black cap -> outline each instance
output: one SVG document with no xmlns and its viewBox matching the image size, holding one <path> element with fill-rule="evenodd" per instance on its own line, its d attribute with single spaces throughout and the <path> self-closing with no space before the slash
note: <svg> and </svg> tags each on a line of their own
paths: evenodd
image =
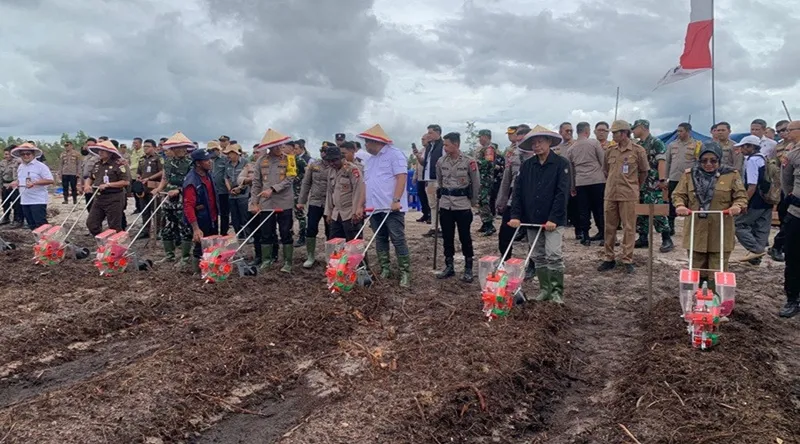
<svg viewBox="0 0 800 444">
<path fill-rule="evenodd" d="M 326 151 L 323 160 L 330 161 L 338 160 L 342 158 L 342 154 L 340 148 L 336 146 L 329 146 Z"/>
<path fill-rule="evenodd" d="M 345 133 L 336 133 L 335 135 L 335 139 L 338 140 L 345 140 L 346 138 L 346 137 Z"/>
<path fill-rule="evenodd" d="M 197 149 L 192 152 L 190 156 L 191 156 L 192 161 L 200 161 L 209 160 L 212 158 L 211 153 L 204 149 Z"/>
</svg>

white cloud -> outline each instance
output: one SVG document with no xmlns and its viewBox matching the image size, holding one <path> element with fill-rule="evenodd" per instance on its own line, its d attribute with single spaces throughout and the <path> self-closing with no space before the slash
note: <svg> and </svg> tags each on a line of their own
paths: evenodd
<svg viewBox="0 0 800 444">
<path fill-rule="evenodd" d="M 554 126 L 563 121 L 613 120 L 615 87 L 621 86 L 620 119 L 651 119 L 654 132 L 671 130 L 691 114 L 694 126 L 704 133 L 710 125 L 710 75 L 706 74 L 653 91 L 656 82 L 680 57 L 690 1 L 635 0 L 614 1 L 567 0 L 555 3 L 536 0 L 446 0 L 436 1 L 344 0 L 333 2 L 302 0 L 263 2 L 253 0 L 108 1 L 8 0 L 0 3 L 0 16 L 4 16 L 4 38 L 0 40 L 0 134 L 51 137 L 80 129 L 129 141 L 135 136 L 160 137 L 179 129 L 200 142 L 226 133 L 249 147 L 270 127 L 315 144 L 345 130 L 350 137 L 379 122 L 403 149 L 418 139 L 429 123 L 440 123 L 446 130 L 462 130 L 467 119 L 494 131 L 500 139 L 506 125 L 524 122 Z M 752 118 L 764 118 L 771 124 L 784 117 L 780 99 L 800 111 L 797 70 L 800 66 L 799 29 L 796 25 L 799 1 L 717 0 L 717 119 L 732 122 L 735 131 L 745 131 Z"/>
</svg>

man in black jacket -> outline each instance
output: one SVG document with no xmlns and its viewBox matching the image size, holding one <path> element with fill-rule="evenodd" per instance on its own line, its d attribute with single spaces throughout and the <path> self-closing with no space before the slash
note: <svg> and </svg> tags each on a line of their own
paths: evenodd
<svg viewBox="0 0 800 444">
<path fill-rule="evenodd" d="M 537 302 L 549 300 L 563 305 L 564 262 L 562 252 L 563 234 L 567 221 L 567 203 L 571 186 L 569 162 L 550 150 L 562 142 L 561 135 L 537 125 L 517 143 L 520 151 L 533 151 L 536 157 L 530 159 L 522 164 L 514 186 L 509 225 L 513 228 L 519 227 L 521 223 L 541 225 L 543 229 L 534 248 L 532 256 L 540 286 L 540 292 L 536 298 Z M 529 242 L 533 242 L 539 228 L 527 228 Z"/>
<path fill-rule="evenodd" d="M 443 143 L 441 135 L 442 129 L 438 124 L 432 124 L 427 127 L 428 143 L 425 147 L 424 155 L 422 161 L 422 175 L 421 180 L 425 182 L 425 192 L 427 196 L 431 210 L 431 218 L 434 223 L 438 223 L 436 211 L 437 188 L 438 190 L 437 180 L 436 165 L 443 153 Z M 432 227 L 424 236 L 431 237 L 435 235 L 435 231 Z"/>
</svg>

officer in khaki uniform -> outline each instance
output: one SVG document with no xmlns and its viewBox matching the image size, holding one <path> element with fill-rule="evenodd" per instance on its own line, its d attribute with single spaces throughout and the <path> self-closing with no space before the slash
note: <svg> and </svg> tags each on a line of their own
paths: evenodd
<svg viewBox="0 0 800 444">
<path fill-rule="evenodd" d="M 507 225 L 510 218 L 510 199 L 513 194 L 513 187 L 523 162 L 535 154 L 531 151 L 522 151 L 518 149 L 517 142 L 530 131 L 530 127 L 524 123 L 519 125 L 508 128 L 507 133 L 512 145 L 506 149 L 505 167 L 496 200 L 497 210 L 502 216 L 498 239 L 498 246 L 500 254 L 504 254 L 510 243 L 522 240 L 526 232 L 521 231 L 517 239 L 513 239 L 515 230 Z M 535 274 L 535 264 L 530 260 L 526 273 L 526 279 L 532 278 Z M 509 257 L 513 252 L 513 244 L 509 252 Z"/>
<path fill-rule="evenodd" d="M 159 199 L 153 195 L 153 191 L 159 186 L 163 173 L 163 163 L 161 158 L 157 153 L 156 144 L 154 140 L 148 139 L 143 143 L 144 155 L 138 161 L 136 172 L 137 180 L 143 186 L 144 190 L 143 195 L 139 196 L 141 206 L 145 208 L 142 216 L 144 221 L 147 221 L 147 226 L 143 231 L 141 235 L 144 239 L 149 236 L 150 220 L 152 213 L 158 205 Z M 156 202 L 150 203 L 155 198 Z"/>
<path fill-rule="evenodd" d="M 283 262 L 282 272 L 291 273 L 293 256 L 293 242 L 292 235 L 294 198 L 292 186 L 296 175 L 296 166 L 294 162 L 294 157 L 282 153 L 282 146 L 291 139 L 269 128 L 256 151 L 268 150 L 267 154 L 262 155 L 257 161 L 253 169 L 253 179 L 249 204 L 250 212 L 257 215 L 257 220 L 251 222 L 257 226 L 269 215 L 271 210 L 283 210 L 273 214 L 261 227 L 259 235 L 262 248 L 261 269 L 265 269 L 274 263 L 273 253 L 276 242 L 276 225 L 279 231 L 280 242 L 283 246 Z"/>
<path fill-rule="evenodd" d="M 715 290 L 713 270 L 719 270 L 721 258 L 723 269 L 727 270 L 730 255 L 734 248 L 734 217 L 748 207 L 748 195 L 738 171 L 732 167 L 722 164 L 723 150 L 716 141 L 708 141 L 703 144 L 700 153 L 700 164 L 686 169 L 673 193 L 673 200 L 678 216 L 688 216 L 684 221 L 683 247 L 689 249 L 691 222 L 689 217 L 694 217 L 693 267 L 700 270 L 701 279 L 706 280 L 710 289 Z M 731 210 L 731 215 L 710 214 L 689 216 L 689 210 L 699 210 L 714 211 Z M 721 217 L 724 217 L 724 235 L 723 252 L 720 251 L 720 229 Z"/>
<path fill-rule="evenodd" d="M 84 184 L 84 193 L 89 195 L 93 194 L 93 184 L 98 190 L 86 222 L 87 228 L 92 235 L 96 236 L 102 232 L 102 221 L 107 220 L 108 228 L 119 231 L 123 230 L 123 214 L 125 203 L 125 189 L 130 183 L 127 168 L 121 164 L 121 154 L 110 141 L 104 141 L 88 148 L 98 155 L 99 161 L 95 165 L 91 174 Z"/>
<path fill-rule="evenodd" d="M 74 148 L 72 142 L 65 142 L 65 150 L 60 156 L 59 173 L 61 177 L 63 193 L 64 204 L 68 203 L 69 190 L 71 189 L 73 198 L 73 204 L 77 204 L 78 188 L 78 177 L 81 173 L 81 158 L 79 154 Z"/>
<path fill-rule="evenodd" d="M 324 215 L 330 225 L 330 238 L 344 238 L 348 241 L 353 240 L 363 224 L 365 189 L 361 171 L 356 164 L 343 160 L 341 149 L 337 147 L 331 147 L 326 150 L 325 159 L 331 166 L 328 172 L 328 183 Z"/>
<path fill-rule="evenodd" d="M 325 238 L 330 239 L 329 224 L 323 219 L 328 191 L 328 177 L 330 169 L 330 163 L 323 160 L 311 159 L 302 182 L 297 207 L 299 209 L 306 209 L 307 222 L 306 227 L 306 244 L 307 258 L 303 265 L 304 269 L 313 267 L 315 260 L 316 245 L 320 222 L 322 219 L 325 229 Z M 328 145 L 323 145 L 319 151 L 323 159 L 327 153 Z"/>
<path fill-rule="evenodd" d="M 481 178 L 478 172 L 478 162 L 460 152 L 460 133 L 452 132 L 443 136 L 443 150 L 445 154 L 436 163 L 437 197 L 439 204 L 439 217 L 445 260 L 445 268 L 435 276 L 439 279 L 444 279 L 455 275 L 454 264 L 455 247 L 454 242 L 456 228 L 457 229 L 465 262 L 465 267 L 461 280 L 465 282 L 473 282 L 473 260 L 474 254 L 470 230 L 473 217 L 472 209 L 479 206 L 479 195 L 481 191 Z"/>
<path fill-rule="evenodd" d="M 81 169 L 82 182 L 84 182 L 88 179 L 92 172 L 96 163 L 99 161 L 99 157 L 92 151 L 89 148 L 97 143 L 96 138 L 88 138 L 81 152 L 84 157 Z M 87 209 L 90 211 L 94 201 L 90 202 L 92 194 L 83 194 L 88 206 Z"/>
<path fill-rule="evenodd" d="M 18 189 L 11 186 L 17 179 L 17 173 L 21 161 L 10 154 L 17 145 L 9 145 L 3 152 L 3 159 L 0 163 L 0 179 L 2 191 L 2 196 L 3 206 L 2 211 L 5 215 L 0 225 L 6 225 L 10 223 L 11 208 L 13 202 L 14 223 L 11 228 L 22 228 L 24 224 L 24 218 Z"/>
<path fill-rule="evenodd" d="M 649 162 L 644 148 L 636 144 L 630 139 L 631 131 L 631 125 L 622 119 L 613 122 L 611 130 L 615 144 L 608 147 L 604 161 L 604 172 L 607 178 L 604 198 L 605 238 L 605 257 L 603 263 L 599 266 L 598 271 L 607 271 L 616 267 L 615 256 L 616 230 L 621 222 L 623 227 L 622 256 L 622 261 L 628 273 L 634 273 L 633 256 L 635 239 L 636 219 L 635 207 L 638 202 L 641 185 L 646 180 L 649 169 Z"/>
<path fill-rule="evenodd" d="M 692 126 L 688 123 L 680 123 L 676 131 L 678 137 L 667 146 L 666 166 L 668 177 L 668 186 L 669 194 L 671 195 L 683 175 L 685 170 L 693 166 L 699 155 L 702 144 L 691 136 Z M 674 204 L 671 204 L 669 218 L 670 233 L 674 235 L 675 208 Z"/>
</svg>

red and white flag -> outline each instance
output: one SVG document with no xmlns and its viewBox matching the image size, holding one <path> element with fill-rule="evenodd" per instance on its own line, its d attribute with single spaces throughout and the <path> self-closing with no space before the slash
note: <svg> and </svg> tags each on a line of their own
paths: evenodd
<svg viewBox="0 0 800 444">
<path fill-rule="evenodd" d="M 676 82 L 706 71 L 712 68 L 713 64 L 712 56 L 709 46 L 710 41 L 713 36 L 713 0 L 691 0 L 690 22 L 687 28 L 684 50 L 678 66 L 668 71 L 657 84 L 656 88 L 667 84 Z"/>
</svg>

